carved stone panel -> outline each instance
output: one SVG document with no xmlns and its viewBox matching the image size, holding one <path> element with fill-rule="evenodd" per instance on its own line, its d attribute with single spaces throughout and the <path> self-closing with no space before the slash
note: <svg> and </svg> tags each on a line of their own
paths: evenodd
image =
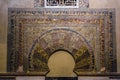
<svg viewBox="0 0 120 80">
<path fill-rule="evenodd" d="M 34 7 L 37 8 L 43 7 L 48 8 L 88 8 L 89 6 L 89 0 L 34 0 Z"/>
</svg>

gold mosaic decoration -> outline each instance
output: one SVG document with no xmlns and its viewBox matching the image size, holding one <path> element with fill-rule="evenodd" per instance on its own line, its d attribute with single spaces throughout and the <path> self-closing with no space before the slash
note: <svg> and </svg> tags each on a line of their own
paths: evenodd
<svg viewBox="0 0 120 80">
<path fill-rule="evenodd" d="M 84 10 L 76 9 L 46 9 L 40 8 L 42 9 L 9 9 L 9 17 L 8 38 L 8 71 L 13 72 L 38 72 L 42 75 L 45 75 L 49 70 L 48 65 L 47 67 L 47 62 L 50 56 L 56 51 L 63 50 L 69 52 L 74 57 L 76 65 L 74 70 L 78 75 L 82 72 L 115 72 L 116 70 L 116 62 L 115 41 L 115 24 L 114 20 L 115 16 L 114 9 L 101 10 L 89 9 Z M 19 69 L 22 65 L 24 69 L 19 70 Z"/>
</svg>

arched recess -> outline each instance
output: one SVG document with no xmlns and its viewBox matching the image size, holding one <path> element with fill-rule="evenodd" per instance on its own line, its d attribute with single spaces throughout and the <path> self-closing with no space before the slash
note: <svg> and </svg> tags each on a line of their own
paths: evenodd
<svg viewBox="0 0 120 80">
<path fill-rule="evenodd" d="M 38 37 L 33 44 L 31 48 L 31 50 L 28 57 L 28 70 L 32 72 L 40 72 L 44 74 L 45 75 L 49 70 L 47 63 L 49 58 L 55 51 L 62 50 L 68 51 L 73 56 L 75 60 L 75 64 L 74 73 L 75 71 L 78 75 L 81 72 L 90 72 L 94 70 L 94 54 L 92 48 L 86 39 L 79 33 L 73 30 L 66 28 L 54 28 L 56 29 L 49 30 Z"/>
<path fill-rule="evenodd" d="M 57 51 L 55 51 L 50 57 L 48 61 L 48 66 L 50 70 L 46 75 L 46 77 L 77 77 L 76 73 L 73 71 L 73 70 L 75 66 L 75 60 L 73 56 L 67 51 L 61 50 Z"/>
</svg>

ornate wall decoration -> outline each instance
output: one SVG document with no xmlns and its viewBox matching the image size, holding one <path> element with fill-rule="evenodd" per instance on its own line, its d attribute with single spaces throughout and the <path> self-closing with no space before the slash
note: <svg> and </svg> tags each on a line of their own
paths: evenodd
<svg viewBox="0 0 120 80">
<path fill-rule="evenodd" d="M 59 50 L 63 50 L 67 51 L 71 54 L 72 54 L 74 58 L 76 63 L 74 71 L 79 75 L 82 72 L 116 72 L 116 63 L 115 32 L 115 13 L 114 9 L 107 9 L 103 10 L 103 9 L 98 10 L 94 9 L 87 9 L 83 10 L 77 9 L 47 9 L 43 8 L 39 9 L 20 9 L 14 8 L 16 9 L 9 9 L 9 16 L 8 37 L 8 71 L 13 72 L 21 72 L 19 71 L 28 72 L 38 72 L 42 75 L 45 75 L 49 70 L 48 65 L 47 67 L 47 62 L 49 58 L 55 51 Z"/>
</svg>

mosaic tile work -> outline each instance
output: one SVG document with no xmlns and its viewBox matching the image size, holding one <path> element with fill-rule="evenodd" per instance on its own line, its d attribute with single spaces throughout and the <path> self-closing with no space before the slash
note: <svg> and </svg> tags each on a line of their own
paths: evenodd
<svg viewBox="0 0 120 80">
<path fill-rule="evenodd" d="M 88 9 L 84 10 L 76 9 L 47 9 L 43 8 L 37 9 L 20 9 L 14 8 L 16 9 L 9 9 L 9 16 L 8 37 L 8 71 L 11 72 L 38 72 L 42 75 L 45 75 L 49 70 L 48 65 L 47 67 L 47 62 L 50 56 L 56 51 L 63 50 L 69 52 L 74 57 L 76 65 L 75 66 L 74 70 L 78 75 L 82 72 L 116 72 L 116 58 L 115 31 L 115 13 L 114 9 L 107 9 L 103 10 L 103 9 L 98 10 L 94 9 Z"/>
</svg>

